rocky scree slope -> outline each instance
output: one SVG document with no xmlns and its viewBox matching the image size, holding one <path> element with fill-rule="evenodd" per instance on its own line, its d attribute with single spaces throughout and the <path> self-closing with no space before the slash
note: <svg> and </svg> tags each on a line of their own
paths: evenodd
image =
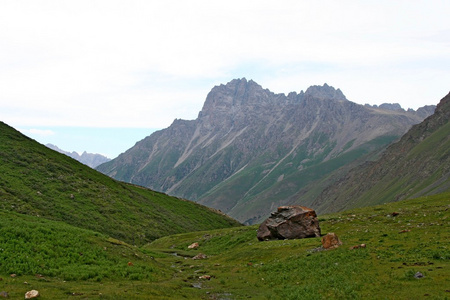
<svg viewBox="0 0 450 300">
<path fill-rule="evenodd" d="M 396 143 L 388 147 L 379 160 L 366 163 L 362 166 L 351 170 L 346 176 L 329 187 L 314 201 L 309 204 L 315 207 L 323 207 L 323 211 L 332 211 L 378 204 L 422 196 L 433 195 L 450 190 L 450 126 L 449 122 L 450 112 L 450 93 L 438 103 L 434 114 L 430 116 L 420 123 L 414 126 Z"/>
<path fill-rule="evenodd" d="M 362 106 L 347 100 L 340 90 L 327 85 L 310 87 L 303 93 L 275 94 L 246 78 L 233 80 L 227 84 L 214 87 L 209 94 L 196 120 L 175 120 L 169 128 L 155 132 L 115 159 L 99 166 L 98 170 L 114 178 L 189 199 L 196 200 L 205 205 L 219 209 L 243 222 L 252 223 L 260 221 L 279 205 L 297 203 L 298 198 L 289 203 L 284 201 L 310 183 L 372 151 L 382 148 L 405 133 L 411 126 L 423 120 L 422 116 L 414 111 L 394 110 Z M 275 188 L 281 184 L 287 187 L 280 190 Z"/>
</svg>

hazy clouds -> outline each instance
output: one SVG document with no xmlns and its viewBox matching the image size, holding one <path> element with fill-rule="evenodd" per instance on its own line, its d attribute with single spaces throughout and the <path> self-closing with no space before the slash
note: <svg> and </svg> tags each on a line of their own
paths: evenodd
<svg viewBox="0 0 450 300">
<path fill-rule="evenodd" d="M 287 93 L 304 89 L 310 85 L 327 83 L 342 90 L 350 100 L 360 103 L 400 102 L 406 108 L 435 103 L 449 91 L 450 65 L 450 5 L 448 1 L 176 1 L 25 1 L 0 1 L 0 119 L 14 126 L 144 127 L 151 128 L 167 127 L 175 118 L 194 119 L 201 108 L 208 92 L 213 86 L 235 78 L 246 77 L 275 92 Z"/>
</svg>

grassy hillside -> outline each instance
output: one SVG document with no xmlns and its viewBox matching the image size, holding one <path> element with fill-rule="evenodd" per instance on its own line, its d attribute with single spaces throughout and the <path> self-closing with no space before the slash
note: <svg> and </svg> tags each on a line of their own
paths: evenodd
<svg viewBox="0 0 450 300">
<path fill-rule="evenodd" d="M 426 195 L 432 195 L 450 190 L 450 94 L 441 100 L 434 114 L 426 119 L 421 123 L 414 126 L 397 142 L 388 147 L 379 160 L 365 164 L 353 169 L 343 178 L 327 188 L 321 195 L 311 202 L 311 206 L 327 212 L 347 209 L 357 207 L 373 205 Z"/>
<path fill-rule="evenodd" d="M 83 230 L 58 222 L 45 220 L 41 218 L 0 211 L 0 290 L 7 291 L 12 299 L 22 298 L 27 290 L 36 289 L 40 291 L 42 299 L 243 299 L 424 299 L 448 299 L 450 282 L 450 224 L 449 193 L 327 215 L 319 216 L 322 233 L 335 232 L 343 242 L 342 246 L 334 250 L 316 251 L 321 244 L 319 238 L 259 242 L 256 237 L 257 226 L 240 227 L 166 236 L 140 248 L 134 247 L 91 231 Z M 191 259 L 198 253 L 206 254 L 206 259 L 197 260 Z M 199 249 L 187 249 L 192 242 L 199 242 Z M 362 243 L 366 244 L 366 248 L 349 249 Z M 418 271 L 422 274 L 423 278 L 414 278 Z M 198 278 L 205 275 L 211 276 L 210 280 Z M 12 272 L 17 277 L 9 277 Z"/>
<path fill-rule="evenodd" d="M 62 154 L 56 152 L 26 137 L 4 123 L 0 123 L 0 209 L 61 221 L 81 228 L 90 229 L 133 244 L 143 244 L 165 235 L 191 231 L 221 228 L 239 225 L 236 221 L 201 205 L 114 180 Z"/>
<path fill-rule="evenodd" d="M 154 271 L 161 273 L 155 262 L 135 248 L 125 243 L 93 231 L 78 228 L 67 224 L 63 222 L 47 220 L 42 218 L 24 215 L 8 211 L 0 210 L 0 269 L 3 274 L 14 274 L 18 276 L 39 274 L 38 278 L 45 277 L 56 277 L 66 280 L 76 281 L 81 280 L 88 280 L 100 281 L 105 278 L 152 279 Z M 134 268 L 126 268 L 129 260 L 133 261 Z"/>
</svg>

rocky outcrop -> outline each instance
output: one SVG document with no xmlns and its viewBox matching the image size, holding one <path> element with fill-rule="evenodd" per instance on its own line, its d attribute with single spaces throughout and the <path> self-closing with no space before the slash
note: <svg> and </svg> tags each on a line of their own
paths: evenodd
<svg viewBox="0 0 450 300">
<path fill-rule="evenodd" d="M 356 161 L 365 155 L 382 149 L 405 133 L 413 125 L 424 119 L 410 111 L 394 111 L 360 105 L 347 100 L 342 91 L 326 84 L 309 87 L 306 91 L 277 94 L 263 88 L 254 81 L 242 78 L 214 87 L 207 96 L 202 109 L 195 120 L 175 120 L 169 128 L 154 133 L 112 161 L 98 166 L 98 170 L 116 179 L 144 186 L 176 196 L 196 201 L 207 206 L 218 209 L 244 223 L 249 224 L 259 223 L 266 218 L 275 207 L 297 203 L 311 207 L 311 202 L 321 191 L 315 183 L 341 167 Z M 314 189 L 307 188 L 314 183 Z"/>
<path fill-rule="evenodd" d="M 309 208 L 296 205 L 298 206 L 285 206 L 279 207 L 277 211 L 271 214 L 271 216 L 261 224 L 257 232 L 257 238 L 261 241 L 281 239 L 298 239 L 310 237 L 318 237 L 321 235 L 319 223 L 315 211 Z"/>
</svg>

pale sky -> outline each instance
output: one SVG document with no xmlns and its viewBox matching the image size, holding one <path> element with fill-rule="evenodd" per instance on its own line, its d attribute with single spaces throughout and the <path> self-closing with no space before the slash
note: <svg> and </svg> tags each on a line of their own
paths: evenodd
<svg viewBox="0 0 450 300">
<path fill-rule="evenodd" d="M 42 1 L 0 0 L 0 120 L 18 129 L 42 143 L 50 142 L 67 151 L 99 152 L 114 158 L 154 130 L 168 127 L 175 118 L 196 119 L 208 93 L 215 85 L 224 84 L 235 78 L 252 79 L 264 87 L 277 93 L 306 90 L 309 86 L 327 84 L 342 90 L 349 100 L 362 104 L 400 103 L 405 109 L 436 103 L 450 91 L 450 1 L 394 1 L 338 1 L 334 0 L 320 1 L 211 0 L 167 1 L 102 0 Z M 100 139 L 114 130 L 118 129 L 109 142 Z M 93 139 L 100 145 L 94 147 Z"/>
</svg>

